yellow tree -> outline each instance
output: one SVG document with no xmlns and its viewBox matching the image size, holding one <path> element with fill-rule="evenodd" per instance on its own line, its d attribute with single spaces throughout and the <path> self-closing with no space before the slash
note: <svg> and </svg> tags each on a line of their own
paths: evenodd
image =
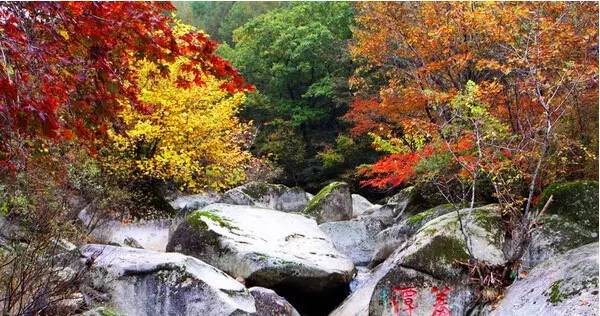
<svg viewBox="0 0 600 316">
<path fill-rule="evenodd" d="M 146 113 L 142 113 L 129 103 L 123 103 L 124 109 L 120 116 L 121 122 L 109 134 L 111 141 L 110 152 L 103 157 L 110 170 L 122 176 L 157 179 L 174 182 L 182 188 L 192 191 L 215 190 L 223 190 L 236 184 L 245 179 L 244 169 L 251 155 L 245 150 L 244 134 L 248 132 L 250 126 L 240 122 L 236 116 L 239 108 L 246 98 L 243 92 L 232 93 L 222 90 L 223 81 L 209 75 L 202 77 L 203 84 L 183 87 L 179 83 L 190 73 L 185 67 L 187 61 L 184 56 L 167 65 L 169 75 L 165 77 L 154 75 L 166 71 L 149 62 L 142 62 L 135 65 L 138 78 L 148 78 L 140 81 L 141 89 L 140 100 L 149 107 Z M 174 32 L 179 36 L 184 36 L 193 28 L 179 23 Z"/>
</svg>

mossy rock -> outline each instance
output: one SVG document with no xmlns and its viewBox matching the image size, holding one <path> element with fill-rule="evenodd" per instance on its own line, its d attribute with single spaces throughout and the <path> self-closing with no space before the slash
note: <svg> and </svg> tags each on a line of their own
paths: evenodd
<svg viewBox="0 0 600 316">
<path fill-rule="evenodd" d="M 527 252 L 523 258 L 524 266 L 530 268 L 553 256 L 598 240 L 598 181 L 574 181 L 573 182 L 557 183 L 549 186 L 544 190 L 538 207 L 543 207 L 551 195 L 553 199 L 543 215 L 538 218 L 541 227 L 533 232 L 531 242 Z"/>
<path fill-rule="evenodd" d="M 186 216 L 186 220 L 181 223 L 173 232 L 166 247 L 166 251 L 171 252 L 178 252 L 193 256 L 202 260 L 206 260 L 215 256 L 219 243 L 218 235 L 209 229 L 208 222 L 211 221 L 222 227 L 231 229 L 235 229 L 235 226 L 231 225 L 229 221 L 215 214 L 214 212 L 206 210 L 198 210 Z"/>
<path fill-rule="evenodd" d="M 461 276 L 463 270 L 456 265 L 458 261 L 463 262 L 469 259 L 469 249 L 474 258 L 495 265 L 504 263 L 506 259 L 503 254 L 504 238 L 500 213 L 497 207 L 491 205 L 473 209 L 465 209 L 439 216 L 428 222 L 412 237 L 405 242 L 404 249 L 400 250 L 392 255 L 402 261 L 402 265 L 416 270 L 425 272 L 437 278 L 444 279 L 451 279 Z M 468 237 L 469 248 L 462 233 L 463 229 Z"/>
<path fill-rule="evenodd" d="M 578 222 L 584 228 L 594 231 L 598 231 L 599 225 L 598 221 L 599 201 L 599 185 L 597 181 L 585 181 L 576 181 L 552 184 L 545 189 L 542 194 L 539 205 L 543 207 L 550 196 L 552 196 L 553 200 L 544 214 L 553 215 L 558 215 L 569 221 Z"/>
<path fill-rule="evenodd" d="M 352 216 L 352 200 L 348 184 L 344 182 L 332 182 L 319 191 L 311 200 L 302 212 L 304 214 L 314 217 L 318 223 L 336 221 L 349 220 Z"/>
</svg>

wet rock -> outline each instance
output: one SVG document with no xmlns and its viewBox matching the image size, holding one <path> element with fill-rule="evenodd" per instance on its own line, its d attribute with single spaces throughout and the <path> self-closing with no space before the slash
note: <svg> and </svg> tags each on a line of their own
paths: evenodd
<svg viewBox="0 0 600 316">
<path fill-rule="evenodd" d="M 530 271 L 528 275 L 523 279 L 518 280 L 508 288 L 504 298 L 498 303 L 496 309 L 490 313 L 495 316 L 522 315 L 544 315 L 548 316 L 571 315 L 598 315 L 598 276 L 599 272 L 598 263 L 598 242 L 585 245 L 549 259 L 540 264 Z"/>
<path fill-rule="evenodd" d="M 341 182 L 333 182 L 325 187 L 313 198 L 302 212 L 315 218 L 319 224 L 325 222 L 340 221 L 352 219 L 352 197 L 351 197 L 348 184 Z"/>
<path fill-rule="evenodd" d="M 107 294 L 109 301 L 107 305 L 112 307 L 117 314 L 130 316 L 161 315 L 252 315 L 256 312 L 253 298 L 243 285 L 221 271 L 195 258 L 175 253 L 164 253 L 140 249 L 102 245 L 84 245 L 81 250 L 91 268 L 89 287 L 95 291 Z M 83 292 L 89 297 L 96 296 Z"/>
</svg>

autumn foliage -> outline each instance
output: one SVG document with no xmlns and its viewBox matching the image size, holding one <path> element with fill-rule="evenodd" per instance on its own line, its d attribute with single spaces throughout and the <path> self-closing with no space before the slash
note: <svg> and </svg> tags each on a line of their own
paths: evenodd
<svg viewBox="0 0 600 316">
<path fill-rule="evenodd" d="M 413 179 L 416 174 L 429 174 L 443 162 L 449 173 L 466 176 L 481 172 L 491 174 L 515 167 L 526 182 L 532 179 L 538 186 L 539 173 L 543 173 L 537 161 L 554 163 L 555 174 L 546 173 L 548 181 L 576 172 L 583 177 L 582 165 L 592 166 L 589 174 L 595 174 L 597 139 L 597 120 L 582 123 L 597 116 L 598 82 L 598 7 L 596 3 L 541 2 L 535 3 L 482 3 L 470 2 L 418 3 L 375 2 L 357 4 L 357 21 L 352 48 L 353 58 L 359 65 L 351 81 L 357 92 L 350 112 L 345 117 L 354 124 L 353 135 L 369 133 L 376 139 L 374 145 L 390 155 L 375 164 L 360 171 L 369 178 L 363 184 L 380 188 L 396 187 Z M 578 160 L 578 171 L 558 167 L 560 158 L 564 161 Z M 561 148 L 570 148 L 569 153 Z"/>
<path fill-rule="evenodd" d="M 208 74 L 224 79 L 221 87 L 231 92 L 249 87 L 228 62 L 215 55 L 216 43 L 200 32 L 192 32 L 176 40 L 171 28 L 173 21 L 168 12 L 174 9 L 170 3 L 130 2 L 4 2 L 0 6 L 0 162 L 6 167 L 16 168 L 14 161 L 35 145 L 37 137 L 59 140 L 78 138 L 88 145 L 90 140 L 104 134 L 121 109 L 123 99 L 139 111 L 149 111 L 148 105 L 139 99 L 140 91 L 139 78 L 130 65 L 141 60 L 156 65 L 156 76 L 168 76 L 169 70 L 166 64 L 174 61 L 181 56 L 185 56 L 187 62 L 179 68 L 185 75 L 178 76 L 177 85 L 183 87 L 203 84 L 203 75 Z"/>
<path fill-rule="evenodd" d="M 241 147 L 246 146 L 244 133 L 249 133 L 249 125 L 240 123 L 236 115 L 246 96 L 242 91 L 232 94 L 222 89 L 223 81 L 207 74 L 202 76 L 203 86 L 181 87 L 177 83 L 181 78 L 182 68 L 189 64 L 187 57 L 180 57 L 168 64 L 169 77 L 151 76 L 158 70 L 156 65 L 147 61 L 137 63 L 135 67 L 137 77 L 144 78 L 139 80 L 141 91 L 139 99 L 150 108 L 149 113 L 143 113 L 137 110 L 132 103 L 125 103 L 119 117 L 119 123 L 109 130 L 110 148 L 101 157 L 108 169 L 125 179 L 159 179 L 166 182 L 174 182 L 182 190 L 197 191 L 212 190 L 217 191 L 232 187 L 244 179 L 244 170 L 251 156 Z M 178 41 L 191 32 L 197 32 L 193 27 L 178 23 L 173 31 Z M 189 74 L 184 80 L 192 79 Z"/>
</svg>

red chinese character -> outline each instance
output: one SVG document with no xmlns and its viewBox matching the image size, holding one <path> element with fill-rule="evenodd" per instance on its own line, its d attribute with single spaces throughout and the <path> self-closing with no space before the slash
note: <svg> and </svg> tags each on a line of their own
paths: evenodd
<svg viewBox="0 0 600 316">
<path fill-rule="evenodd" d="M 393 290 L 396 295 L 396 296 L 400 296 L 402 302 L 406 307 L 406 308 L 402 310 L 407 312 L 409 316 L 412 316 L 412 313 L 415 307 L 414 306 L 414 297 L 416 296 L 417 292 L 414 288 L 403 288 L 395 287 Z"/>
<path fill-rule="evenodd" d="M 450 310 L 448 306 L 447 294 L 450 290 L 450 288 L 446 287 L 445 286 L 443 290 L 439 290 L 436 286 L 432 288 L 432 293 L 436 295 L 436 301 L 433 308 L 432 316 L 451 316 Z"/>
</svg>

